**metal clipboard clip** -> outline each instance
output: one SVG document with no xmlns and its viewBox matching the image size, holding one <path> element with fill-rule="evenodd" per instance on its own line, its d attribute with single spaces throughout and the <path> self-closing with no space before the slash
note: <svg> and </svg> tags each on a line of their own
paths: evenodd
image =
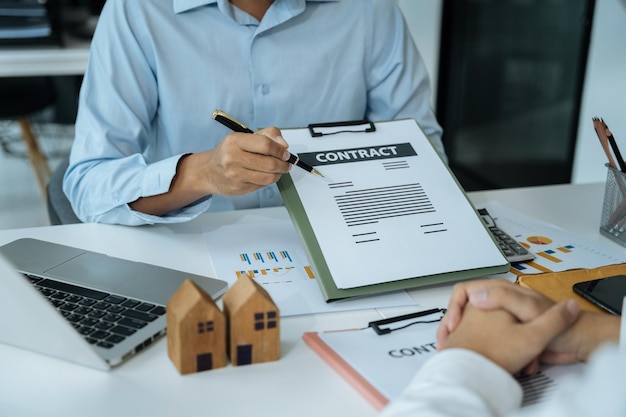
<svg viewBox="0 0 626 417">
<path fill-rule="evenodd" d="M 416 324 L 422 324 L 440 322 L 447 309 L 436 308 L 434 309 L 417 312 L 375 321 L 369 322 L 368 327 L 372 327 L 378 335 L 383 335 L 388 334 L 394 331 L 403 329 Z M 442 314 L 437 318 L 429 320 L 414 320 L 414 319 L 435 314 L 440 313 Z M 390 324 L 398 324 L 398 326 L 392 328 L 391 326 L 383 328 L 379 327 Z M 408 321 L 408 323 L 401 323 Z"/>
<path fill-rule="evenodd" d="M 377 131 L 374 123 L 366 119 L 358 120 L 340 122 L 324 123 L 310 124 L 307 126 L 312 137 L 319 137 L 327 135 L 331 135 L 341 133 L 367 133 Z"/>
</svg>

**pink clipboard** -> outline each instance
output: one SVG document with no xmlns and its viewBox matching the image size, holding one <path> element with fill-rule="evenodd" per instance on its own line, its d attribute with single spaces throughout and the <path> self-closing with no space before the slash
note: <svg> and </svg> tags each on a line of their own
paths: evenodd
<svg viewBox="0 0 626 417">
<path fill-rule="evenodd" d="M 340 356 L 320 338 L 318 332 L 307 332 L 303 334 L 303 341 L 310 347 L 355 388 L 378 410 L 381 410 L 390 400 L 383 395 Z M 344 331 L 353 331 L 351 330 L 341 330 Z"/>
</svg>

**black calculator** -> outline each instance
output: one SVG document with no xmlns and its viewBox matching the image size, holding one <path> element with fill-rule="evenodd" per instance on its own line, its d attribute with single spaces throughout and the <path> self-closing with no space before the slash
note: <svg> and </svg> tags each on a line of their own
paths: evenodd
<svg viewBox="0 0 626 417">
<path fill-rule="evenodd" d="M 476 211 L 482 216 L 483 221 L 494 237 L 497 243 L 509 262 L 514 263 L 522 262 L 531 260 L 535 258 L 534 254 L 530 252 L 516 240 L 512 238 L 505 232 L 497 226 L 494 220 L 485 208 L 481 208 Z"/>
</svg>

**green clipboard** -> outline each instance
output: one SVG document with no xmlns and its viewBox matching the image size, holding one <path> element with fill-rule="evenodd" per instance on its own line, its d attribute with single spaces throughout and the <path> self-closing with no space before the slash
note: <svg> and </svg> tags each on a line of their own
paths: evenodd
<svg viewBox="0 0 626 417">
<path fill-rule="evenodd" d="M 475 268 L 422 275 L 416 272 L 415 276 L 402 279 L 396 279 L 348 288 L 339 288 L 334 278 L 318 238 L 308 214 L 300 192 L 294 183 L 294 177 L 302 174 L 296 167 L 281 177 L 277 184 L 285 205 L 313 269 L 325 300 L 330 301 L 351 297 L 371 295 L 381 293 L 455 282 L 508 271 L 511 266 L 496 244 L 465 193 L 445 162 L 437 155 L 437 165 L 441 164 L 447 168 L 441 172 L 446 172 L 451 177 L 461 193 L 463 199 L 469 206 L 473 214 L 472 220 L 489 237 L 486 249 L 494 250 L 500 254 L 495 263 Z M 354 131 L 346 127 L 349 122 L 343 122 L 340 126 L 340 130 L 332 130 L 333 124 L 320 124 L 321 129 L 329 128 L 333 135 L 331 142 L 335 147 L 340 146 L 342 135 L 368 135 L 369 131 Z M 290 129 L 283 129 L 283 134 L 290 144 L 289 133 Z M 380 126 L 394 121 L 376 122 L 375 125 Z M 424 135 L 430 149 L 436 154 L 429 141 Z M 313 128 L 309 126 L 310 137 L 313 138 Z M 314 160 L 305 161 L 314 165 Z M 306 153 L 300 153 L 300 158 Z M 363 121 L 357 121 L 361 125 Z M 423 134 L 420 127 L 419 132 Z"/>
</svg>

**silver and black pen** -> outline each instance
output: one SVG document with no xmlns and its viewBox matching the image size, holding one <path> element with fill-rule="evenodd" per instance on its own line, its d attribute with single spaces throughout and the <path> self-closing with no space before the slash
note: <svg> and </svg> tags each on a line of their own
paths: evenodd
<svg viewBox="0 0 626 417">
<path fill-rule="evenodd" d="M 232 130 L 232 131 L 244 133 L 255 133 L 244 124 L 238 121 L 228 114 L 220 110 L 215 110 L 212 115 L 213 119 Z M 317 176 L 324 178 L 322 174 L 314 168 L 303 161 L 297 156 L 291 153 L 288 162 L 301 168 Z"/>
</svg>

